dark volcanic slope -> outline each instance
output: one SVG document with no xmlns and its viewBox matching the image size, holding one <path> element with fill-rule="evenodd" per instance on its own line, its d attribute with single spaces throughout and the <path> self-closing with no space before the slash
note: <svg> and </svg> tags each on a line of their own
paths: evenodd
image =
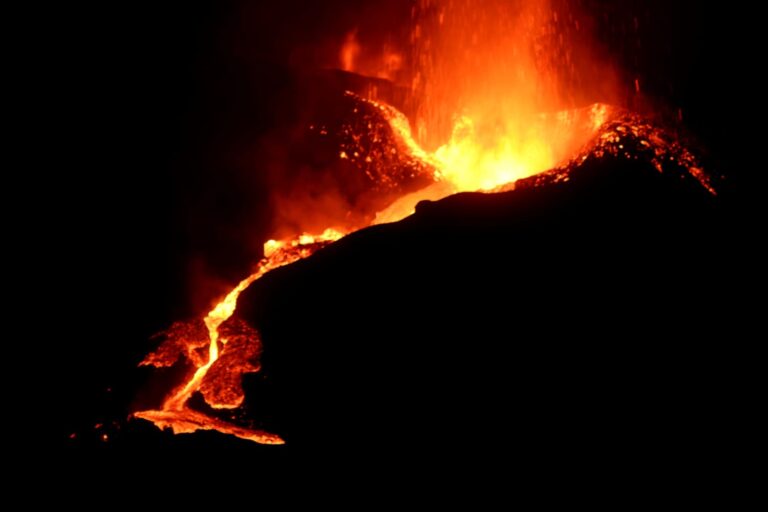
<svg viewBox="0 0 768 512">
<path fill-rule="evenodd" d="M 569 450 L 627 451 L 672 442 L 685 430 L 691 443 L 720 402 L 728 340 L 737 335 L 728 310 L 730 268 L 719 201 L 697 181 L 658 171 L 647 160 L 606 157 L 588 159 L 568 174 L 568 179 L 496 194 L 459 194 L 434 203 L 421 203 L 415 215 L 399 223 L 373 227 L 351 235 L 301 262 L 272 272 L 243 293 L 235 316 L 257 327 L 264 337 L 263 372 L 246 377 L 247 405 L 265 427 L 280 434 L 292 446 L 358 447 L 368 453 L 373 449 L 444 447 L 452 451 L 480 445 L 492 451 L 505 446 L 530 453 Z"/>
</svg>

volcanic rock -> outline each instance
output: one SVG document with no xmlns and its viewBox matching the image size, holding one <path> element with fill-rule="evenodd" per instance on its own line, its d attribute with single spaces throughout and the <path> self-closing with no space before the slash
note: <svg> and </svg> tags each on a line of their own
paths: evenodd
<svg viewBox="0 0 768 512">
<path fill-rule="evenodd" d="M 244 320 L 263 334 L 262 371 L 246 377 L 246 406 L 270 430 L 299 447 L 348 447 L 381 454 L 428 448 L 452 450 L 508 448 L 524 452 L 640 450 L 695 426 L 707 412 L 717 385 L 709 371 L 727 338 L 729 314 L 725 260 L 718 260 L 725 231 L 717 197 L 707 183 L 656 165 L 650 158 L 628 158 L 605 151 L 496 194 L 462 193 L 434 202 L 422 202 L 414 215 L 396 223 L 371 227 L 352 234 L 306 259 L 270 273 L 242 294 L 233 321 Z"/>
</svg>

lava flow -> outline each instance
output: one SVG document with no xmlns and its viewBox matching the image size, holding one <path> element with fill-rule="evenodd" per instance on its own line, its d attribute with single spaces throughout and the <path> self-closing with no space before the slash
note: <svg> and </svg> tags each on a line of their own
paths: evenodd
<svg viewBox="0 0 768 512">
<path fill-rule="evenodd" d="M 289 242 L 268 241 L 265 245 L 265 257 L 259 263 L 255 272 L 244 279 L 220 302 L 204 318 L 208 341 L 207 346 L 208 356 L 204 363 L 199 357 L 189 356 L 190 361 L 197 360 L 198 366 L 191 377 L 165 400 L 161 409 L 136 412 L 134 416 L 152 421 L 161 428 L 171 427 L 175 433 L 192 432 L 203 429 L 212 429 L 265 444 L 283 444 L 278 436 L 258 430 L 244 428 L 217 419 L 188 407 L 187 403 L 193 393 L 199 390 L 210 370 L 218 362 L 229 341 L 228 337 L 220 335 L 219 328 L 234 313 L 238 296 L 252 283 L 268 272 L 306 257 L 343 235 L 339 232 L 329 229 L 319 236 L 303 235 Z M 199 344 L 187 336 L 191 333 L 181 325 L 177 336 L 168 336 L 166 341 L 143 361 L 142 365 L 169 366 L 175 363 L 181 353 L 199 348 Z M 211 407 L 221 409 L 238 407 L 244 398 L 242 391 L 231 393 L 231 389 L 221 390 L 216 382 L 213 392 L 203 392 L 206 401 Z M 251 344 L 259 345 L 258 336 L 253 331 L 244 338 Z M 246 365 L 246 370 L 257 371 L 259 367 Z M 235 382 L 235 389 L 240 387 Z"/>
<path fill-rule="evenodd" d="M 410 93 L 420 100 L 414 121 L 416 136 L 412 135 L 409 120 L 393 106 L 349 92 L 345 95 L 353 104 L 349 117 L 369 116 L 388 126 L 391 145 L 375 153 L 360 140 L 380 140 L 379 134 L 354 133 L 335 151 L 339 159 L 356 166 L 374 181 L 396 180 L 389 158 L 396 154 L 414 164 L 408 167 L 410 175 L 420 174 L 427 186 L 405 192 L 370 219 L 370 223 L 394 222 L 412 214 L 419 200 L 435 200 L 462 191 L 489 191 L 513 187 L 516 181 L 562 166 L 561 171 L 590 155 L 621 155 L 628 136 L 636 143 L 637 151 L 648 151 L 653 164 L 664 173 L 663 162 L 676 160 L 709 189 L 694 158 L 651 126 L 620 109 L 592 101 L 575 86 L 574 53 L 565 44 L 579 32 L 579 18 L 572 13 L 555 11 L 548 2 L 520 1 L 510 10 L 505 2 L 488 1 L 482 9 L 469 0 L 448 2 L 422 0 L 414 11 L 415 21 L 410 40 L 415 54 Z M 264 256 L 253 273 L 241 281 L 202 321 L 174 324 L 165 334 L 165 341 L 142 361 L 143 366 L 170 367 L 180 361 L 190 365 L 187 380 L 173 390 L 158 409 L 141 411 L 134 414 L 174 433 L 214 430 L 265 444 L 283 444 L 279 435 L 234 424 L 190 404 L 198 392 L 210 409 L 235 409 L 243 403 L 242 374 L 259 371 L 260 334 L 242 322 L 226 322 L 234 313 L 240 293 L 268 272 L 307 257 L 361 226 L 329 229 L 318 235 L 305 234 L 280 241 L 270 240 L 264 246 Z M 349 36 L 341 55 L 343 69 L 356 72 L 354 59 L 361 50 L 355 37 Z M 581 74 L 592 74 L 605 85 L 610 74 L 594 72 L 599 66 L 582 54 L 579 61 L 591 63 Z M 372 121 L 357 123 L 372 131 Z"/>
</svg>

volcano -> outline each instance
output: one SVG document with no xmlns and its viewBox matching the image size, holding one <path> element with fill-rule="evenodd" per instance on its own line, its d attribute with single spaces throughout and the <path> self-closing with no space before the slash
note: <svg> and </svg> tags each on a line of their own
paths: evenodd
<svg viewBox="0 0 768 512">
<path fill-rule="evenodd" d="M 629 48 L 613 46 L 620 62 L 648 69 L 617 72 L 581 36 L 591 26 L 567 8 L 544 13 L 535 2 L 518 2 L 531 16 L 506 16 L 505 11 L 439 10 L 439 2 L 423 1 L 404 39 L 377 44 L 364 25 L 319 31 L 336 34 L 320 67 L 307 64 L 306 44 L 277 34 L 281 56 L 239 62 L 254 47 L 233 45 L 211 50 L 206 74 L 201 111 L 167 114 L 184 127 L 182 148 L 171 145 L 179 126 L 147 126 L 148 114 L 124 131 L 156 134 L 158 149 L 152 154 L 123 151 L 140 177 L 121 204 L 132 230 L 92 230 L 91 245 L 112 235 L 121 242 L 109 258 L 82 260 L 110 301 L 89 301 L 89 355 L 66 369 L 118 405 L 114 420 L 101 410 L 88 423 L 99 447 L 210 449 L 257 455 L 304 452 L 399 458 L 419 453 L 498 453 L 546 462 L 577 451 L 581 457 L 689 448 L 692 455 L 705 441 L 704 427 L 734 411 L 731 340 L 738 337 L 743 313 L 736 284 L 752 278 L 743 261 L 742 219 L 734 220 L 733 169 L 724 165 L 716 143 L 738 139 L 727 156 L 748 154 L 729 123 L 719 121 L 713 82 L 696 81 L 696 92 L 676 92 L 700 107 L 666 110 L 647 99 L 667 86 L 651 80 L 657 69 L 690 86 L 665 65 L 633 62 Z M 66 442 L 77 447 L 90 443 L 80 424 L 65 418 Z M 63 418 L 81 417 L 72 402 L 89 402 L 75 391 L 60 400 Z M 627 15 L 627 31 L 652 30 L 658 18 Z M 690 122 L 719 153 L 715 159 L 682 127 Z M 112 366 L 98 359 L 107 350 L 120 352 Z M 128 244 L 135 224 L 147 243 Z M 199 273 L 185 271 L 195 258 L 206 260 Z M 122 258 L 122 282 L 115 278 L 114 258 Z M 138 206 L 149 196 L 158 204 L 145 210 Z M 613 42 L 631 36 L 610 33 Z"/>
<path fill-rule="evenodd" d="M 193 376 L 166 399 L 162 409 L 138 411 L 136 416 L 181 433 L 212 429 L 269 445 L 290 442 L 312 446 L 380 439 L 382 446 L 400 445 L 416 438 L 433 443 L 448 442 L 455 435 L 497 443 L 513 425 L 534 431 L 576 421 L 587 434 L 608 416 L 635 414 L 639 398 L 663 405 L 678 379 L 696 378 L 680 368 L 700 347 L 680 339 L 712 333 L 713 283 L 718 277 L 705 256 L 721 243 L 717 197 L 718 177 L 705 172 L 694 155 L 679 139 L 638 114 L 598 105 L 571 114 L 576 125 L 602 118 L 591 140 L 563 166 L 480 193 L 455 194 L 400 127 L 398 112 L 347 92 L 337 98 L 344 121 L 322 142 L 340 145 L 339 156 L 370 182 L 370 190 L 419 198 L 419 190 L 443 190 L 444 199 L 419 201 L 412 215 L 399 222 L 376 225 L 347 234 L 331 230 L 319 236 L 303 235 L 291 241 L 268 241 L 260 266 L 207 315 L 204 321 L 177 324 L 143 363 L 163 368 L 184 362 Z M 349 147 L 350 126 L 367 126 L 363 134 Z"/>
</svg>

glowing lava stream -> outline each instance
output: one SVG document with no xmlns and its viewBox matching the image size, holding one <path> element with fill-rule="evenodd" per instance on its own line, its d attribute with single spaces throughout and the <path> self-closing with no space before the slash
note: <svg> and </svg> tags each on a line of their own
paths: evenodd
<svg viewBox="0 0 768 512">
<path fill-rule="evenodd" d="M 179 411 L 183 410 L 187 401 L 194 392 L 198 390 L 211 365 L 218 359 L 220 353 L 218 343 L 226 346 L 227 340 L 224 336 L 220 339 L 218 330 L 221 324 L 230 318 L 236 309 L 237 300 L 241 292 L 265 274 L 272 270 L 291 263 L 310 255 L 315 250 L 309 250 L 309 246 L 324 242 L 336 241 L 343 236 L 340 232 L 328 228 L 322 235 L 314 236 L 305 234 L 288 244 L 271 240 L 265 244 L 265 257 L 260 263 L 257 270 L 239 283 L 232 291 L 208 313 L 204 320 L 210 339 L 208 362 L 196 370 L 192 378 L 180 389 L 166 400 L 163 407 L 167 411 Z M 286 246 L 290 248 L 299 250 L 286 251 Z"/>
<path fill-rule="evenodd" d="M 198 368 L 191 379 L 177 392 L 167 399 L 164 405 L 164 409 L 174 411 L 182 410 L 193 392 L 197 390 L 212 364 L 218 359 L 219 355 L 218 343 L 219 339 L 218 327 L 234 313 L 238 296 L 244 290 L 254 281 L 268 271 L 266 266 L 260 266 L 259 270 L 243 280 L 219 303 L 208 313 L 204 320 L 206 326 L 208 330 L 210 342 L 209 349 L 209 358 L 206 364 Z M 225 345 L 227 340 L 223 337 L 220 342 Z"/>
<path fill-rule="evenodd" d="M 239 294 L 254 282 L 270 271 L 311 255 L 318 249 L 344 236 L 341 232 L 328 228 L 320 235 L 316 236 L 305 234 L 289 242 L 271 240 L 264 244 L 264 258 L 260 261 L 256 271 L 244 279 L 220 302 L 208 313 L 204 320 L 208 333 L 209 341 L 207 362 L 197 368 L 192 377 L 188 381 L 165 400 L 160 410 L 151 410 L 136 412 L 133 416 L 151 421 L 161 428 L 171 428 L 174 433 L 189 433 L 198 430 L 215 430 L 263 444 L 283 444 L 284 442 L 279 436 L 258 430 L 245 428 L 223 421 L 187 407 L 187 402 L 194 392 L 198 391 L 211 366 L 218 360 L 220 355 L 219 342 L 225 347 L 227 339 L 219 335 L 219 326 L 234 314 Z M 230 408 L 230 405 L 209 404 L 214 408 Z"/>
</svg>

